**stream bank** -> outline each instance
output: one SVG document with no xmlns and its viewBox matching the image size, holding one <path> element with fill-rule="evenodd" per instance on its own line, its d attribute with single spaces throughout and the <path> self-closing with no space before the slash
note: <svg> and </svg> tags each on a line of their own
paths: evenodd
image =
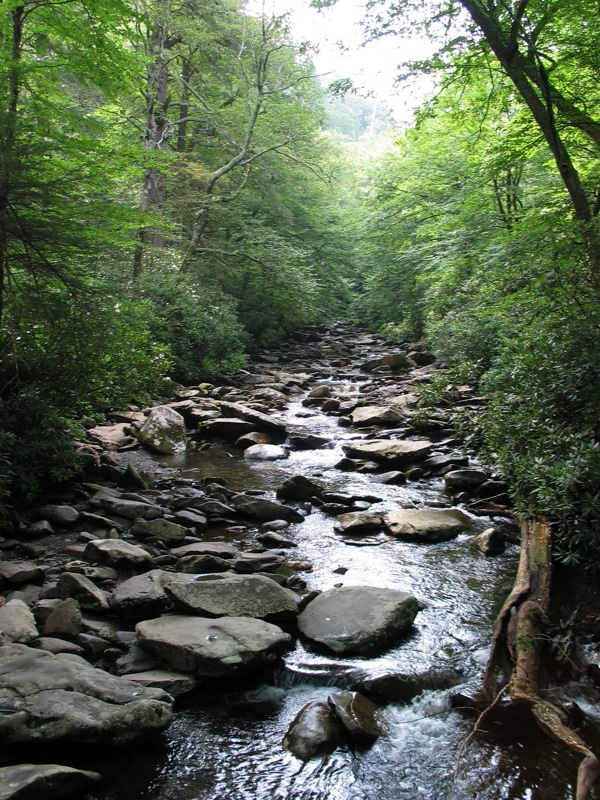
<svg viewBox="0 0 600 800">
<path fill-rule="evenodd" d="M 141 409 L 129 409 L 88 434 L 100 449 L 114 447 L 112 461 L 97 459 L 103 476 L 138 484 L 134 488 L 88 482 L 79 487 L 54 512 L 23 527 L 23 538 L 5 549 L 8 563 L 32 556 L 43 573 L 23 580 L 8 597 L 33 609 L 34 627 L 23 647 L 65 649 L 124 680 L 180 694 L 170 724 L 147 745 L 119 754 L 103 745 L 70 749 L 70 764 L 88 767 L 110 779 L 105 787 L 88 791 L 93 800 L 216 798 L 339 798 L 345 800 L 397 797 L 568 798 L 572 766 L 569 755 L 553 750 L 535 730 L 524 729 L 517 743 L 506 743 L 501 729 L 468 746 L 453 780 L 454 760 L 471 723 L 450 708 L 450 694 L 479 685 L 493 621 L 511 585 L 518 552 L 497 476 L 488 474 L 455 438 L 449 409 L 414 417 L 415 385 L 430 380 L 438 367 L 418 349 L 409 354 L 375 336 L 343 326 L 301 332 L 296 341 L 259 357 L 229 385 L 190 387 L 167 403 L 184 417 L 191 434 L 186 452 L 161 456 L 139 449 L 132 434 L 145 418 Z M 297 594 L 301 609 L 314 594 L 345 587 L 372 587 L 408 593 L 422 605 L 413 624 L 373 652 L 342 654 L 321 649 L 295 633 L 294 624 L 280 622 L 286 636 L 277 659 L 229 674 L 204 674 L 194 668 L 151 685 L 142 675 L 166 666 L 139 645 L 135 625 L 171 610 L 176 586 L 165 600 L 164 585 L 151 579 L 175 576 L 262 575 Z M 281 748 L 282 739 L 293 718 L 307 702 L 323 702 L 335 689 L 359 690 L 381 705 L 387 733 L 368 749 L 347 743 L 324 758 L 303 762 Z M 402 530 L 398 513 L 459 511 L 464 525 L 443 535 L 411 537 L 414 519 Z M 493 528 L 507 548 L 493 559 L 471 546 L 475 535 Z M 48 636 L 47 619 L 63 603 L 79 613 L 69 630 Z M 313 482 L 308 495 L 288 497 L 280 490 L 290 478 Z M 110 548 L 89 544 L 98 540 L 138 547 L 139 564 Z M 125 582 L 149 576 L 156 594 L 122 590 Z M 61 577 L 64 573 L 86 577 L 101 594 L 76 588 Z M 460 389 L 458 405 L 476 410 L 482 403 L 467 386 Z M 56 747 L 48 742 L 41 747 L 47 757 Z M 582 700 L 593 718 L 592 696 Z M 159 693 L 147 702 L 167 703 Z"/>
</svg>

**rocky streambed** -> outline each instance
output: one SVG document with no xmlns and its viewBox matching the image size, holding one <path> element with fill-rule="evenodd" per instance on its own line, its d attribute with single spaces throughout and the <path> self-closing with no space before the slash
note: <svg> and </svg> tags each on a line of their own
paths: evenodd
<svg viewBox="0 0 600 800">
<path fill-rule="evenodd" d="M 100 800 L 135 798 L 296 798 L 537 797 L 530 790 L 543 773 L 545 798 L 568 797 L 571 764 L 527 730 L 527 751 L 502 743 L 502 731 L 469 747 L 453 777 L 457 753 L 472 724 L 451 708 L 451 695 L 480 681 L 493 619 L 512 581 L 517 550 L 505 485 L 456 440 L 452 416 L 465 407 L 476 413 L 482 402 L 468 386 L 454 387 L 454 405 L 427 414 L 415 409 L 417 386 L 430 381 L 439 368 L 422 349 L 403 350 L 350 326 L 306 330 L 277 350 L 257 357 L 232 381 L 179 388 L 148 408 L 130 407 L 88 430 L 89 442 L 81 448 L 87 478 L 19 519 L 0 542 L 3 603 L 0 607 L 0 798 L 83 796 Z"/>
</svg>

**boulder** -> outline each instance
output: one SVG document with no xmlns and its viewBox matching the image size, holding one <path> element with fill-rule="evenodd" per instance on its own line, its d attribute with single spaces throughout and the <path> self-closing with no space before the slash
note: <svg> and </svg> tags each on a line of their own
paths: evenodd
<svg viewBox="0 0 600 800">
<path fill-rule="evenodd" d="M 86 546 L 83 555 L 84 559 L 92 563 L 98 563 L 111 566 L 130 568 L 137 572 L 148 570 L 152 562 L 151 556 L 142 548 L 119 539 L 105 539 L 103 540 L 91 540 Z"/>
<path fill-rule="evenodd" d="M 325 385 L 321 385 L 316 387 L 308 393 L 308 397 L 312 399 L 326 399 L 331 397 L 331 391 L 330 387 Z"/>
<path fill-rule="evenodd" d="M 175 698 L 179 697 L 195 689 L 197 682 L 192 676 L 164 669 L 155 669 L 144 672 L 127 674 L 127 680 L 144 687 L 164 690 L 171 696 Z"/>
<path fill-rule="evenodd" d="M 71 638 L 75 638 L 81 632 L 82 620 L 81 610 L 78 601 L 72 598 L 67 598 L 59 603 L 49 614 L 45 620 L 43 626 L 43 630 L 44 636 L 51 637 L 60 637 L 65 636 Z"/>
<path fill-rule="evenodd" d="M 184 452 L 187 446 L 187 441 L 185 423 L 183 416 L 168 406 L 157 406 L 151 410 L 146 420 L 137 435 L 140 442 L 149 449 L 160 454 L 172 454 Z"/>
<path fill-rule="evenodd" d="M 298 433 L 296 434 L 291 434 L 288 438 L 289 445 L 297 450 L 306 450 L 319 449 L 328 444 L 331 440 L 326 437 L 305 433 Z M 328 401 L 322 406 L 325 411 L 325 406 L 329 403 L 334 403 L 339 406 L 339 401 Z"/>
<path fill-rule="evenodd" d="M 245 516 L 265 521 L 274 520 L 285 520 L 289 522 L 303 522 L 305 517 L 296 510 L 275 502 L 266 499 L 243 494 L 237 494 L 232 497 L 232 501 L 237 511 Z"/>
<path fill-rule="evenodd" d="M 309 603 L 299 617 L 298 626 L 302 634 L 312 642 L 339 654 L 355 654 L 362 655 L 382 651 L 395 643 L 409 630 L 420 607 L 416 598 L 403 591 L 365 586 L 336 588 L 322 593 Z"/>
<path fill-rule="evenodd" d="M 135 576 L 121 583 L 114 591 L 110 600 L 110 606 L 115 613 L 130 619 L 146 619 L 158 616 L 171 608 L 171 603 L 164 590 L 161 579 L 166 573 L 158 568 L 139 575 Z"/>
<path fill-rule="evenodd" d="M 498 555 L 504 551 L 505 547 L 505 539 L 501 532 L 494 528 L 489 528 L 469 540 L 469 546 L 478 550 L 486 556 L 491 556 Z"/>
<path fill-rule="evenodd" d="M 131 532 L 141 539 L 150 538 L 155 538 L 168 544 L 177 544 L 183 541 L 187 534 L 187 530 L 184 526 L 171 522 L 161 518 L 153 520 L 140 519 L 135 520 L 131 528 Z"/>
<path fill-rule="evenodd" d="M 382 520 L 392 535 L 410 540 L 425 542 L 435 542 L 444 541 L 455 537 L 471 527 L 472 523 L 470 518 L 459 510 L 417 509 L 402 509 L 385 514 Z"/>
<path fill-rule="evenodd" d="M 342 445 L 342 448 L 349 458 L 369 460 L 395 467 L 400 467 L 424 459 L 432 449 L 432 443 L 427 440 L 414 441 L 410 440 L 396 440 L 374 439 Z"/>
<path fill-rule="evenodd" d="M 106 596 L 90 579 L 81 574 L 65 571 L 60 576 L 57 582 L 54 595 L 62 599 L 73 598 L 78 601 L 80 608 L 101 611 L 108 610 L 109 606 Z"/>
<path fill-rule="evenodd" d="M 278 439 L 282 440 L 285 438 L 286 430 L 284 423 L 265 414 L 240 403 L 232 403 L 225 401 L 220 401 L 218 404 L 223 413 L 249 422 L 254 429 L 263 430 L 276 435 Z"/>
<path fill-rule="evenodd" d="M 202 436 L 208 438 L 220 438 L 232 441 L 238 440 L 243 435 L 249 434 L 255 430 L 255 426 L 251 422 L 235 417 L 219 417 L 209 420 L 203 424 L 198 429 Z"/>
<path fill-rule="evenodd" d="M 340 691 L 329 694 L 328 702 L 342 723 L 349 737 L 358 744 L 368 744 L 372 743 L 381 736 L 387 735 L 387 731 L 378 715 L 378 707 L 373 702 L 357 692 L 347 691 Z"/>
<path fill-rule="evenodd" d="M 444 476 L 444 481 L 448 489 L 455 489 L 474 490 L 484 483 L 488 480 L 488 475 L 481 470 L 473 469 L 459 469 L 447 472 Z"/>
<path fill-rule="evenodd" d="M 289 457 L 289 452 L 284 448 L 278 445 L 268 444 L 255 444 L 245 449 L 243 455 L 244 459 L 253 460 L 267 461 L 284 459 Z"/>
<path fill-rule="evenodd" d="M 107 512 L 126 519 L 135 520 L 138 518 L 149 520 L 156 519 L 163 516 L 163 512 L 161 508 L 153 504 L 134 500 L 124 499 L 118 496 L 112 496 L 101 493 L 94 498 L 94 502 L 100 504 Z"/>
<path fill-rule="evenodd" d="M 176 581 L 169 582 L 167 575 L 162 581 L 166 593 L 180 609 L 188 613 L 209 617 L 250 617 L 272 621 L 276 621 L 294 618 L 298 610 L 298 606 L 293 594 L 269 578 L 258 575 L 237 575 L 218 580 L 183 583 Z"/>
<path fill-rule="evenodd" d="M 357 511 L 342 514 L 337 517 L 334 526 L 335 532 L 345 535 L 358 535 L 380 529 L 383 523 L 381 514 L 376 514 L 365 511 Z"/>
<path fill-rule="evenodd" d="M 79 520 L 80 514 L 78 510 L 70 506 L 53 504 L 49 504 L 38 509 L 37 513 L 39 517 L 52 523 L 61 526 L 70 526 Z"/>
<path fill-rule="evenodd" d="M 39 636 L 34 616 L 26 604 L 21 599 L 12 599 L 4 605 L 0 607 L 0 641 L 13 642 L 27 644 Z"/>
<path fill-rule="evenodd" d="M 258 431 L 251 431 L 250 433 L 243 435 L 236 441 L 234 445 L 236 448 L 244 450 L 254 445 L 261 444 L 273 444 L 273 436 L 267 433 Z"/>
<path fill-rule="evenodd" d="M 278 498 L 299 501 L 308 500 L 313 497 L 320 497 L 324 491 L 324 487 L 319 483 L 312 480 L 302 475 L 296 475 L 289 478 L 277 487 L 276 494 Z"/>
<path fill-rule="evenodd" d="M 201 676 L 218 677 L 250 672 L 274 661 L 291 642 L 291 637 L 276 626 L 258 619 L 234 617 L 211 619 L 178 615 L 166 615 L 157 619 L 138 623 L 136 630 L 141 646 L 162 658 L 177 670 Z"/>
<path fill-rule="evenodd" d="M 234 545 L 224 542 L 198 542 L 171 549 L 171 554 L 178 557 L 190 555 L 202 555 L 207 554 L 226 559 L 233 559 L 239 555 L 239 551 Z"/>
<path fill-rule="evenodd" d="M 99 773 L 53 764 L 20 764 L 0 768 L 0 800 L 55 800 L 75 794 L 83 793 L 91 789 L 104 779 Z"/>
<path fill-rule="evenodd" d="M 129 681 L 92 667 L 80 657 L 68 654 L 55 654 L 18 644 L 0 647 L 0 706 L 13 709 L 16 713 L 0 717 L 0 736 L 4 744 L 63 740 L 112 744 L 119 745 L 134 741 L 147 734 L 167 728 L 172 716 L 172 699 L 162 691 L 133 686 Z"/>
<path fill-rule="evenodd" d="M 405 418 L 403 414 L 398 410 L 388 406 L 360 406 L 353 410 L 350 415 L 353 424 L 357 427 L 382 426 L 384 425 L 393 427 L 403 422 Z"/>
<path fill-rule="evenodd" d="M 212 573 L 221 573 L 226 572 L 231 569 L 231 561 L 206 553 L 204 554 L 192 554 L 180 557 L 177 562 L 176 567 L 177 572 L 189 574 Z"/>
<path fill-rule="evenodd" d="M 328 703 L 317 701 L 305 705 L 292 722 L 282 742 L 283 748 L 288 750 L 295 756 L 303 761 L 330 753 L 346 741 L 345 729 L 334 711 Z"/>
<path fill-rule="evenodd" d="M 0 564 L 0 577 L 9 584 L 18 585 L 43 580 L 45 575 L 45 570 L 33 562 L 27 561 L 2 561 Z"/>
</svg>

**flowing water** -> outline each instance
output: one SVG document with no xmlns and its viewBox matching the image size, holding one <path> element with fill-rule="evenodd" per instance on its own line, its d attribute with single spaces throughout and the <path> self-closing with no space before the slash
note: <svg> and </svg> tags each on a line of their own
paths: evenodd
<svg viewBox="0 0 600 800">
<path fill-rule="evenodd" d="M 491 800 L 562 800 L 571 797 L 578 760 L 526 725 L 509 729 L 493 724 L 465 744 L 475 720 L 449 708 L 449 695 L 457 689 L 425 690 L 409 702 L 388 704 L 383 713 L 390 732 L 369 749 L 342 748 L 327 757 L 303 763 L 281 748 L 281 740 L 295 714 L 310 700 L 324 700 L 333 688 L 348 686 L 352 675 L 377 676 L 391 673 L 414 674 L 446 670 L 460 674 L 461 689 L 478 686 L 486 660 L 493 620 L 512 584 L 519 550 L 514 544 L 499 558 L 487 558 L 467 546 L 467 534 L 447 543 L 424 545 L 368 536 L 358 547 L 347 543 L 333 532 L 333 519 L 314 509 L 304 521 L 284 531 L 299 544 L 292 557 L 313 562 L 313 571 L 302 573 L 309 589 L 325 590 L 341 584 L 392 587 L 412 592 L 426 606 L 418 615 L 412 635 L 378 658 L 341 658 L 311 653 L 298 643 L 278 668 L 235 687 L 202 683 L 196 692 L 178 701 L 174 722 L 158 742 L 142 751 L 132 750 L 102 766 L 115 777 L 93 800 L 327 800 L 457 800 L 464 797 Z M 273 499 L 275 487 L 292 474 L 302 474 L 321 481 L 328 489 L 381 498 L 371 510 L 389 509 L 398 504 L 448 505 L 441 480 L 430 479 L 400 487 L 376 484 L 366 475 L 343 472 L 334 467 L 342 456 L 340 443 L 361 434 L 338 426 L 337 420 L 293 401 L 281 415 L 290 430 L 331 437 L 332 447 L 292 452 L 289 459 L 276 462 L 247 462 L 232 448 L 218 446 L 178 459 L 151 459 L 137 452 L 138 465 L 192 478 L 220 475 L 232 490 L 262 489 Z M 473 517 L 475 531 L 506 521 Z M 210 536 L 236 541 L 236 531 L 212 530 Z M 334 389 L 350 392 L 355 388 L 333 381 Z M 587 711 L 595 715 L 593 703 L 583 700 Z"/>
</svg>

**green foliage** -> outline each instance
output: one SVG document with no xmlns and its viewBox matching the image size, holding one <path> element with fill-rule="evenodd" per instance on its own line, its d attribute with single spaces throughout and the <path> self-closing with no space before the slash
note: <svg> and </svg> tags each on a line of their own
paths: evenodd
<svg viewBox="0 0 600 800">
<path fill-rule="evenodd" d="M 237 319 L 233 301 L 216 288 L 201 287 L 190 279 L 178 278 L 177 273 L 158 270 L 144 275 L 132 286 L 134 294 L 143 299 L 142 306 L 146 309 L 148 326 L 155 340 L 163 344 L 172 356 L 172 365 L 169 371 L 175 380 L 185 383 L 196 383 L 219 372 L 233 372 L 245 363 L 244 347 L 246 338 L 243 328 Z"/>
</svg>

